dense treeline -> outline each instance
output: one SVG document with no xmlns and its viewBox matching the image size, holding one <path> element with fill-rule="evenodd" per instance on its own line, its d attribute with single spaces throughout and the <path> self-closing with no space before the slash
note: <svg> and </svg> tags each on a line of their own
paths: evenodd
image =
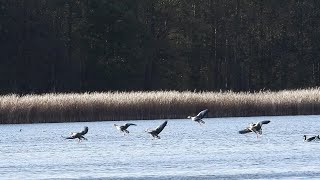
<svg viewBox="0 0 320 180">
<path fill-rule="evenodd" d="M 285 1 L 236 0 L 232 1 L 214 0 L 56 0 L 0 0 L 0 93 L 11 93 L 78 92 L 116 90 L 162 90 L 166 89 L 179 90 L 219 90 L 250 91 L 262 89 L 276 90 L 320 86 L 320 1 L 289 0 Z"/>
</svg>

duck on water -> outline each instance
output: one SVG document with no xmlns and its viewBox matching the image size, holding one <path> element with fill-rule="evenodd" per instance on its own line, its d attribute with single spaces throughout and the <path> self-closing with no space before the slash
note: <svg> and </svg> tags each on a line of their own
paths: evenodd
<svg viewBox="0 0 320 180">
<path fill-rule="evenodd" d="M 304 141 L 308 142 L 315 141 L 319 141 L 320 140 L 320 136 L 319 135 L 315 136 L 314 136 L 307 138 L 307 135 L 302 136 L 304 137 Z"/>
</svg>

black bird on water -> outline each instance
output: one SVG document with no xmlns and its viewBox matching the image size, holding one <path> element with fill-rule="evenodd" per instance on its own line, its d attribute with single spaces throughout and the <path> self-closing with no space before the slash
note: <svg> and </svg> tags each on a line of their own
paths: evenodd
<svg viewBox="0 0 320 180">
<path fill-rule="evenodd" d="M 129 131 L 127 129 L 128 127 L 134 125 L 132 126 L 136 126 L 136 124 L 130 123 L 125 123 L 124 125 L 120 125 L 114 124 L 115 127 L 120 131 L 124 133 L 124 136 L 126 132 L 128 135 Z"/>
<path fill-rule="evenodd" d="M 320 140 L 320 136 L 318 135 L 319 136 L 314 136 L 307 138 L 307 135 L 302 136 L 304 137 L 304 141 L 309 142 L 313 141 Z"/>
<path fill-rule="evenodd" d="M 188 116 L 187 118 L 192 120 L 193 121 L 197 122 L 201 125 L 206 123 L 202 120 L 208 113 L 210 111 L 207 109 L 203 110 L 202 111 L 197 114 L 199 115 L 193 116 Z"/>
<path fill-rule="evenodd" d="M 256 133 L 258 139 L 258 136 L 262 134 L 262 126 L 263 124 L 267 124 L 271 122 L 270 120 L 264 120 L 266 121 L 262 121 L 255 123 L 250 123 L 249 127 L 248 127 L 244 129 L 239 131 L 240 134 L 244 134 L 252 132 Z"/>
<path fill-rule="evenodd" d="M 89 127 L 85 126 L 83 131 L 79 132 L 73 132 L 72 131 L 71 136 L 67 137 L 63 137 L 63 138 L 68 139 L 78 139 L 79 143 L 82 139 L 87 140 L 84 136 L 86 133 L 87 135 L 88 129 L 88 128 Z"/>
<path fill-rule="evenodd" d="M 160 135 L 159 137 L 160 132 L 164 129 L 167 124 L 167 121 L 165 121 L 165 122 L 161 124 L 161 125 L 154 129 L 147 129 L 144 131 L 152 135 L 153 139 L 154 138 L 160 139 Z"/>
</svg>

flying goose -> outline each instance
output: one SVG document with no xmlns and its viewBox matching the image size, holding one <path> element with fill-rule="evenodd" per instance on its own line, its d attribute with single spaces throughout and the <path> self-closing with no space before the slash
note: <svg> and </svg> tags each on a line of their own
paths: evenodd
<svg viewBox="0 0 320 180">
<path fill-rule="evenodd" d="M 307 138 L 307 135 L 302 136 L 304 137 L 304 141 L 309 142 L 313 141 L 320 140 L 320 136 L 318 135 L 319 136 L 314 136 Z"/>
<path fill-rule="evenodd" d="M 129 133 L 129 130 L 128 132 L 127 128 L 132 125 L 135 126 L 136 126 L 136 124 L 130 123 L 125 123 L 124 125 L 120 125 L 114 124 L 115 127 L 120 131 L 124 133 L 125 136 L 125 133 Z"/>
<path fill-rule="evenodd" d="M 154 129 L 147 129 L 144 131 L 152 135 L 153 139 L 154 138 L 160 139 L 159 133 L 164 129 L 167 124 L 167 121 L 165 121 L 165 122 L 161 124 L 161 125 Z"/>
<path fill-rule="evenodd" d="M 252 132 L 256 133 L 258 139 L 258 136 L 262 134 L 262 126 L 263 124 L 267 124 L 271 122 L 270 120 L 264 120 L 266 121 L 262 121 L 255 123 L 250 123 L 249 127 L 248 127 L 244 129 L 239 131 L 240 134 L 244 134 Z"/>
<path fill-rule="evenodd" d="M 88 140 L 84 137 L 85 133 L 86 135 L 88 131 L 88 127 L 86 126 L 85 126 L 83 131 L 79 132 L 73 132 L 72 131 L 71 136 L 67 137 L 63 137 L 63 138 L 68 139 L 75 139 L 77 138 L 79 142 L 83 139 L 86 140 Z"/>
<path fill-rule="evenodd" d="M 201 123 L 204 124 L 206 123 L 202 120 L 208 113 L 209 111 L 208 109 L 204 109 L 206 110 L 202 110 L 201 113 L 200 111 L 198 115 L 194 116 L 188 116 L 187 118 L 192 120 L 193 121 L 198 122 L 201 126 Z"/>
</svg>

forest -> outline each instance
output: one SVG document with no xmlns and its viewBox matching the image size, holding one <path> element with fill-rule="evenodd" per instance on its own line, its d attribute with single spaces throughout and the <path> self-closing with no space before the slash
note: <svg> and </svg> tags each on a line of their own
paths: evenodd
<svg viewBox="0 0 320 180">
<path fill-rule="evenodd" d="M 299 0 L 278 1 L 244 0 L 225 1 L 221 0 L 53 0 L 0 0 L 0 94 L 27 94 L 71 92 L 130 91 L 151 91 L 164 90 L 187 91 L 220 91 L 231 90 L 235 92 L 245 91 L 250 92 L 262 90 L 277 90 L 315 87 L 320 85 L 320 1 L 314 0 L 307 1 Z"/>
</svg>

